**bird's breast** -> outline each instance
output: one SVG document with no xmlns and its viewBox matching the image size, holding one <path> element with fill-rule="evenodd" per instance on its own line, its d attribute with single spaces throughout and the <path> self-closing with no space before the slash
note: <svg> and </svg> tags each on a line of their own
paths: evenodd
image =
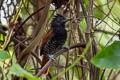
<svg viewBox="0 0 120 80">
<path fill-rule="evenodd" d="M 44 53 L 52 54 L 59 50 L 60 50 L 60 49 L 64 44 L 67 38 L 67 31 L 65 30 L 61 30 L 63 31 L 54 32 L 53 35 L 48 41 L 44 47 L 43 50 Z"/>
<path fill-rule="evenodd" d="M 67 35 L 67 31 L 65 30 L 60 30 L 62 31 L 57 31 L 59 32 L 54 33 L 55 38 L 59 41 L 61 40 L 65 40 L 66 42 Z"/>
</svg>

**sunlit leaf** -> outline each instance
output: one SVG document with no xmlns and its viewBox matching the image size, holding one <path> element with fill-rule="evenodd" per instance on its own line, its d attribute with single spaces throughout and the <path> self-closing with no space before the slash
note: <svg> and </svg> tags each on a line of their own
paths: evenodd
<svg viewBox="0 0 120 80">
<path fill-rule="evenodd" d="M 80 29 L 84 32 L 86 29 L 87 25 L 85 19 L 81 21 L 80 24 Z"/>
<path fill-rule="evenodd" d="M 7 51 L 0 49 L 0 61 L 7 60 L 5 59 L 10 59 L 11 57 Z"/>
<path fill-rule="evenodd" d="M 19 64 L 14 64 L 10 67 L 10 71 L 11 73 L 20 77 L 24 77 L 28 79 L 29 80 L 44 80 L 36 77 L 35 77 L 31 74 L 20 67 Z"/>
<path fill-rule="evenodd" d="M 100 18 L 100 19 L 104 17 L 103 11 L 102 13 L 101 10 L 97 8 L 94 8 L 93 11 L 94 15 L 96 18 Z"/>
<path fill-rule="evenodd" d="M 91 59 L 91 62 L 96 66 L 102 68 L 120 68 L 120 41 L 115 41 L 115 42 L 107 47 L 98 54 Z"/>
</svg>

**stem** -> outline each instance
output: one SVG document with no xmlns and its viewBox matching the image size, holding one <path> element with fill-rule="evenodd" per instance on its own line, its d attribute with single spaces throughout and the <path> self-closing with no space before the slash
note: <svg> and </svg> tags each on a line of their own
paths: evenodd
<svg viewBox="0 0 120 80">
<path fill-rule="evenodd" d="M 13 32 L 14 26 L 17 20 L 19 15 L 22 8 L 22 4 L 23 6 L 22 1 L 22 0 L 20 2 L 20 3 L 19 7 L 14 18 L 13 19 L 13 20 L 10 24 L 7 36 L 6 37 L 5 41 L 3 45 L 3 49 L 5 50 L 8 44 L 9 43 Z"/>
<path fill-rule="evenodd" d="M 24 0 L 21 0 L 20 3 L 20 4 L 15 16 L 14 17 L 12 22 L 15 23 L 16 23 L 16 22 L 21 11 L 23 5 L 22 2 Z"/>
</svg>

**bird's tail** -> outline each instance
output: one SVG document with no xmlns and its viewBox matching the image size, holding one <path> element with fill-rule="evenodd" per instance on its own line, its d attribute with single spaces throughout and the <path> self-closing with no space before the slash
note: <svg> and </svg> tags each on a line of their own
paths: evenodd
<svg viewBox="0 0 120 80">
<path fill-rule="evenodd" d="M 43 55 L 42 63 L 41 66 L 41 70 L 49 60 L 47 56 Z M 48 67 L 46 70 L 47 71 L 44 71 L 42 75 L 44 76 L 48 75 L 49 69 Z"/>
</svg>

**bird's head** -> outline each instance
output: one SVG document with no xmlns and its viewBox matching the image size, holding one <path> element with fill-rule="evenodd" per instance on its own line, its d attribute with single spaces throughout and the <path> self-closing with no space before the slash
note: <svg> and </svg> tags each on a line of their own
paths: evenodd
<svg viewBox="0 0 120 80">
<path fill-rule="evenodd" d="M 63 16 L 59 14 L 57 14 L 54 18 L 51 24 L 51 27 L 54 28 L 61 27 L 65 28 L 66 21 L 67 22 L 69 21 L 73 19 L 69 18 L 66 18 Z"/>
</svg>

